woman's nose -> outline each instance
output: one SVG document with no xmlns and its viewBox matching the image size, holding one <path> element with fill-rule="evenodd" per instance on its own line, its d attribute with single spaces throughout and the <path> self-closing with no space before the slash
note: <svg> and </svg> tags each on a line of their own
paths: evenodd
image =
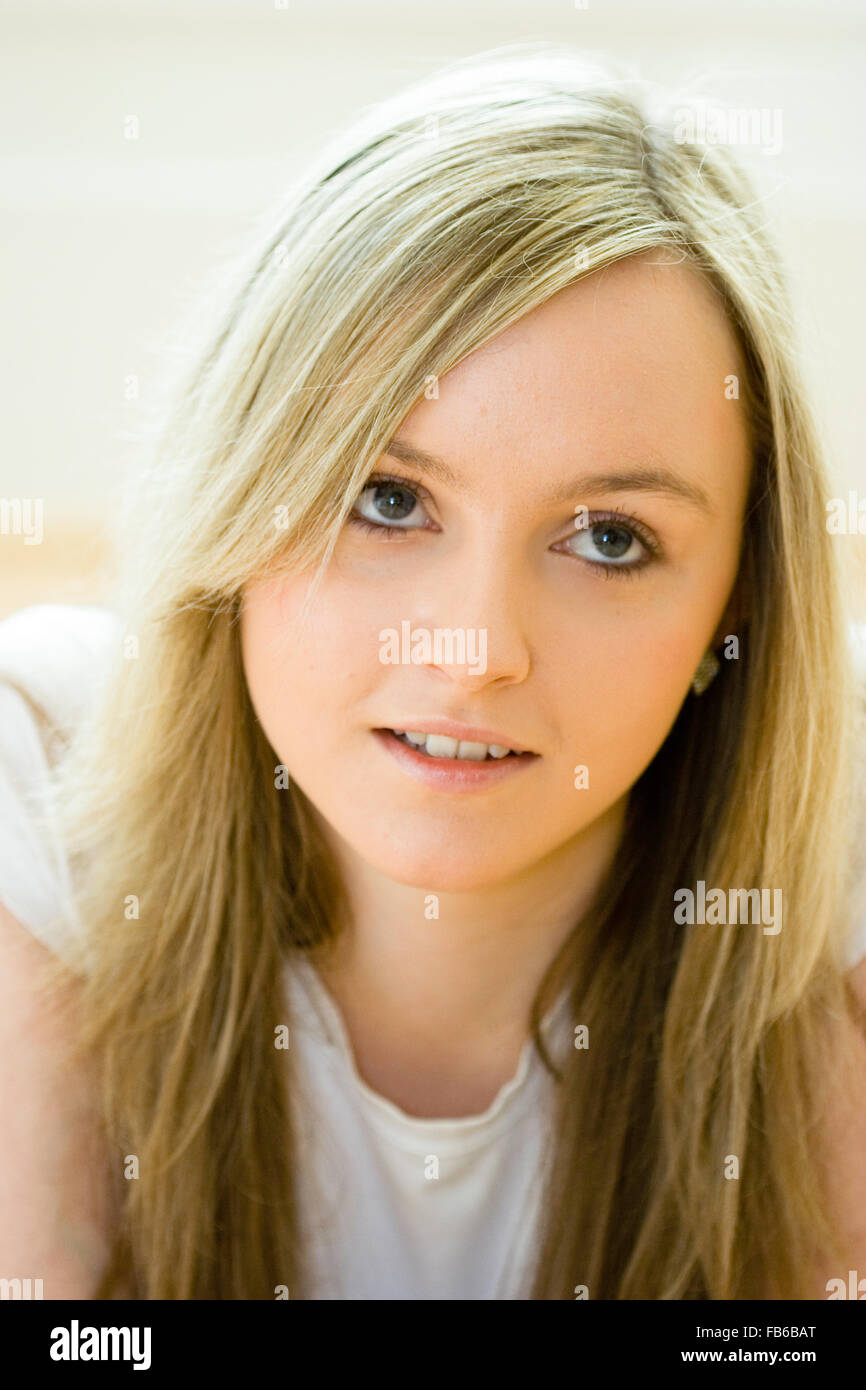
<svg viewBox="0 0 866 1390">
<path fill-rule="evenodd" d="M 436 587 L 428 571 L 427 601 L 416 608 L 416 614 L 424 614 L 420 624 L 428 630 L 419 638 L 424 664 L 438 671 L 460 686 L 475 689 L 491 683 L 510 684 L 525 681 L 532 664 L 529 622 L 531 611 L 530 578 L 517 562 L 503 557 L 501 546 L 480 546 L 458 558 L 452 557 L 446 573 L 440 573 Z M 412 626 L 419 628 L 417 615 Z"/>
</svg>

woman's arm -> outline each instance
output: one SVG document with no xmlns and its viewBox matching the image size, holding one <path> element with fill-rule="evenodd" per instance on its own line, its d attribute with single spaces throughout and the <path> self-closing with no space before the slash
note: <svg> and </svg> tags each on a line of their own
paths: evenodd
<svg viewBox="0 0 866 1390">
<path fill-rule="evenodd" d="M 71 1076 L 60 1066 L 68 1046 L 67 1027 L 56 1004 L 43 999 L 38 989 L 49 952 L 0 902 L 0 1204 L 0 1280 L 41 1280 L 44 1299 L 91 1298 L 108 1254 L 112 1221 L 107 1157 L 100 1143 L 92 1080 L 80 1069 Z M 16 1296 L 7 1284 L 0 1284 L 5 1297 Z"/>
</svg>

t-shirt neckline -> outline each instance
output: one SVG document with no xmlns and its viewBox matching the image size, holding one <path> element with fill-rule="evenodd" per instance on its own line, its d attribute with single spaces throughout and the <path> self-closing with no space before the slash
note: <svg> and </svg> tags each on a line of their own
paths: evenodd
<svg viewBox="0 0 866 1390">
<path fill-rule="evenodd" d="M 311 961 L 299 954 L 292 957 L 287 968 L 301 988 L 307 1016 L 326 1045 L 329 1060 L 351 1084 L 360 1106 L 370 1122 L 399 1147 L 427 1152 L 435 1145 L 440 1153 L 445 1149 L 464 1151 L 487 1142 L 515 1122 L 537 1095 L 539 1085 L 552 1080 L 536 1050 L 532 1035 L 525 1039 L 515 1071 L 483 1111 L 459 1117 L 424 1117 L 412 1115 L 371 1087 L 359 1074 L 345 1022 L 337 1005 Z M 547 1044 L 557 1025 L 562 1026 L 571 992 L 566 987 L 541 1020 L 541 1033 Z"/>
</svg>

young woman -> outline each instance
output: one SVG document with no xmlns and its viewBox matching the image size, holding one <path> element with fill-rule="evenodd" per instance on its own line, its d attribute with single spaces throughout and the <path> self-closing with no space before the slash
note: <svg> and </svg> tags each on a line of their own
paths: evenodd
<svg viewBox="0 0 866 1390">
<path fill-rule="evenodd" d="M 3 1273 L 45 1276 L 46 1296 L 161 1298 L 664 1299 L 827 1298 L 830 1280 L 866 1266 L 864 924 L 858 905 L 859 703 L 834 539 L 825 526 L 829 484 L 796 365 L 785 287 L 760 204 L 724 147 L 689 144 L 649 93 L 558 50 L 530 48 L 465 61 L 371 112 L 302 179 L 227 292 L 178 397 L 122 546 L 131 582 L 113 611 L 37 607 L 0 626 L 8 736 L 2 895 L 8 1042 L 0 1054 L 15 1121 L 3 1139 Z"/>
</svg>

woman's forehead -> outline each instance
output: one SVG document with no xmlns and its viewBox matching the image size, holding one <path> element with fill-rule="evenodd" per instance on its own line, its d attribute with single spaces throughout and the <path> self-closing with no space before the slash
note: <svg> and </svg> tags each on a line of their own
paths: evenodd
<svg viewBox="0 0 866 1390">
<path fill-rule="evenodd" d="M 711 492 L 713 478 L 722 474 L 729 489 L 736 472 L 748 473 L 750 454 L 748 422 L 740 388 L 744 369 L 742 353 L 718 295 L 688 262 L 635 256 L 589 276 L 557 294 L 465 358 L 439 381 L 437 395 L 420 400 L 394 433 L 440 459 L 468 486 L 475 471 L 479 483 L 488 482 L 492 470 L 500 484 L 524 486 L 528 470 L 535 479 L 597 468 L 665 462 L 695 476 L 695 485 Z"/>
</svg>

